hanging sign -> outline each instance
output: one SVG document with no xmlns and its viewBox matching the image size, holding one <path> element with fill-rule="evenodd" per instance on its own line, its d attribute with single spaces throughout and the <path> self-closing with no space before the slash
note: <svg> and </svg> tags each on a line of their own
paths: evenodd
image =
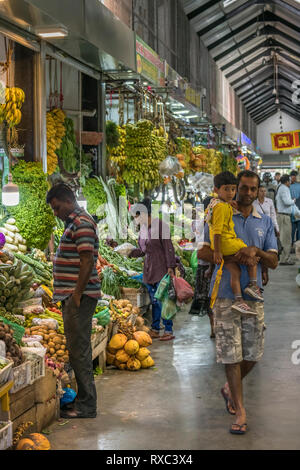
<svg viewBox="0 0 300 470">
<path fill-rule="evenodd" d="M 278 151 L 291 150 L 295 149 L 300 148 L 300 130 L 296 130 L 298 131 L 294 131 L 283 133 L 281 133 L 271 134 L 273 151 Z"/>
<path fill-rule="evenodd" d="M 147 79 L 153 84 L 164 87 L 165 83 L 165 68 L 164 61 L 160 59 L 159 55 L 151 48 L 141 39 L 137 36 L 136 43 L 137 65 L 137 72 Z"/>
</svg>

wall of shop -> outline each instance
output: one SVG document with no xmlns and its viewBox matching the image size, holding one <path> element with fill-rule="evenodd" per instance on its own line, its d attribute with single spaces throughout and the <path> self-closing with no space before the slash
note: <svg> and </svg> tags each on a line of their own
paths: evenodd
<svg viewBox="0 0 300 470">
<path fill-rule="evenodd" d="M 260 148 L 263 155 L 274 155 L 279 153 L 272 150 L 271 133 L 280 133 L 281 129 L 279 116 L 282 115 L 282 124 L 283 128 L 286 132 L 300 129 L 300 122 L 283 112 L 277 114 L 272 116 L 257 127 L 257 139 L 258 147 Z M 287 151 L 289 154 L 298 152 Z"/>
<path fill-rule="evenodd" d="M 132 0 L 100 0 L 102 4 L 108 8 L 113 14 L 129 27 L 131 28 L 132 26 Z"/>
</svg>

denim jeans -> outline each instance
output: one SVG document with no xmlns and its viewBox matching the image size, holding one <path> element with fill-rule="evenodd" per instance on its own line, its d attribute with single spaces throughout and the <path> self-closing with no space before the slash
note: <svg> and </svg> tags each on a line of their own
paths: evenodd
<svg viewBox="0 0 300 470">
<path fill-rule="evenodd" d="M 297 220 L 292 222 L 292 245 L 295 242 L 300 240 L 300 220 Z"/>
<path fill-rule="evenodd" d="M 152 330 L 159 332 L 160 328 L 161 314 L 162 309 L 161 304 L 158 300 L 154 297 L 159 285 L 159 283 L 157 283 L 153 285 L 147 284 L 146 286 L 148 290 L 151 301 L 152 307 Z M 165 328 L 165 332 L 168 333 L 172 333 L 173 331 L 173 321 L 171 320 L 163 320 L 163 324 Z"/>
</svg>

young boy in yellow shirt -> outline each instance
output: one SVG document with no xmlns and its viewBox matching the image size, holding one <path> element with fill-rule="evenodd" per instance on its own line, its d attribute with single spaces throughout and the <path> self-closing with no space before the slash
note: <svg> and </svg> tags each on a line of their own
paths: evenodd
<svg viewBox="0 0 300 470">
<path fill-rule="evenodd" d="M 221 265 L 224 256 L 230 256 L 234 255 L 247 246 L 241 239 L 237 238 L 234 228 L 233 215 L 233 200 L 236 194 L 237 188 L 237 181 L 234 175 L 227 171 L 217 175 L 214 180 L 215 192 L 219 196 L 211 201 L 207 210 L 206 221 L 208 223 L 210 230 L 211 247 L 214 252 L 214 264 Z M 256 312 L 252 310 L 243 300 L 241 291 L 240 280 L 241 271 L 238 263 L 231 262 L 226 264 L 226 267 L 229 271 L 231 275 L 231 286 L 235 297 L 235 301 L 232 307 L 232 311 L 244 315 L 256 315 Z M 257 266 L 248 266 L 248 271 L 250 279 L 250 284 L 246 287 L 245 292 L 255 300 L 264 301 L 257 283 Z"/>
</svg>

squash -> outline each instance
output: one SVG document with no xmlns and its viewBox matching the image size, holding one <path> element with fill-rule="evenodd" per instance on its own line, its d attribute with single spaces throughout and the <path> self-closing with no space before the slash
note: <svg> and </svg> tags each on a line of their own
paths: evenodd
<svg viewBox="0 0 300 470">
<path fill-rule="evenodd" d="M 135 357 L 131 357 L 127 363 L 127 369 L 131 371 L 136 371 L 140 369 L 141 367 L 141 362 L 137 359 Z"/>
<path fill-rule="evenodd" d="M 115 357 L 116 357 L 116 360 L 122 364 L 125 363 L 127 363 L 130 358 L 130 356 L 126 353 L 124 349 L 120 350 L 118 350 L 118 351 Z"/>
<path fill-rule="evenodd" d="M 144 348 L 140 348 L 140 349 L 136 355 L 136 358 L 142 362 L 143 361 L 149 356 L 150 356 L 150 352 L 149 349 L 142 347 Z"/>
<path fill-rule="evenodd" d="M 109 343 L 109 347 L 117 350 L 122 349 L 125 345 L 127 341 L 127 337 L 123 334 L 117 334 L 113 336 Z"/>
<path fill-rule="evenodd" d="M 134 339 L 136 340 L 141 347 L 147 347 L 151 345 L 152 343 L 152 339 L 146 332 L 142 331 L 135 331 L 133 335 Z"/>
<path fill-rule="evenodd" d="M 106 361 L 108 365 L 113 365 L 115 361 L 116 357 L 116 356 L 107 351 L 106 356 Z"/>
<path fill-rule="evenodd" d="M 130 356 L 134 356 L 139 350 L 139 344 L 137 341 L 133 340 L 129 340 L 125 345 L 124 348 L 125 352 Z"/>
<path fill-rule="evenodd" d="M 154 360 L 150 357 L 152 356 L 148 356 L 146 359 L 141 362 L 141 367 L 144 369 L 146 369 L 154 366 L 155 364 Z"/>
<path fill-rule="evenodd" d="M 20 440 L 17 445 L 16 450 L 50 450 L 51 446 L 49 441 L 44 435 L 37 433 L 31 433 L 33 434 L 29 434 L 26 438 Z"/>
</svg>

